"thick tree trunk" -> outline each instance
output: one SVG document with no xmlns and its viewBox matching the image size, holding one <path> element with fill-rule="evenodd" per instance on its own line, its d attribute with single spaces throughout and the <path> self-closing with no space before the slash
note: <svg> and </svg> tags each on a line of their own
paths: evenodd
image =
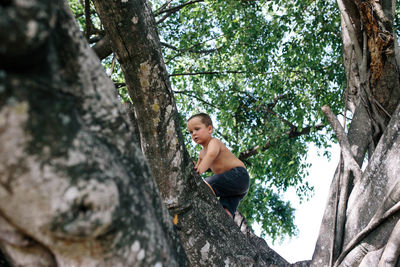
<svg viewBox="0 0 400 267">
<path fill-rule="evenodd" d="M 62 2 L 46 0 L 33 0 L 28 4 L 24 1 L 3 1 L 0 7 L 0 173 L 0 247 L 13 266 L 185 266 L 187 261 L 168 214 L 159 197 L 157 188 L 148 170 L 145 159 L 136 145 L 129 119 L 120 111 L 115 89 L 97 58 L 80 32 L 67 6 Z M 2 255 L 0 262 L 5 261 Z"/>
<path fill-rule="evenodd" d="M 336 262 L 345 266 L 358 266 L 368 251 L 374 251 L 383 247 L 388 241 L 389 236 L 399 216 L 394 217 L 374 226 L 373 233 L 359 238 L 353 248 L 345 248 L 365 228 L 384 201 L 391 188 L 396 185 L 395 171 L 399 171 L 397 157 L 387 158 L 386 154 L 395 155 L 397 148 L 391 146 L 397 144 L 398 114 L 394 112 L 399 103 L 400 91 L 400 84 L 399 67 L 396 60 L 398 47 L 393 29 L 394 2 L 390 0 L 382 1 L 360 1 L 338 0 L 338 4 L 342 17 L 343 57 L 347 75 L 346 108 L 354 114 L 347 135 L 354 158 L 361 167 L 367 152 L 369 161 L 361 180 L 354 180 L 352 173 L 348 173 L 344 167 L 346 162 L 341 161 L 334 176 L 319 236 L 313 258 L 312 266 L 331 266 Z M 346 260 L 342 261 L 346 254 Z"/>
</svg>

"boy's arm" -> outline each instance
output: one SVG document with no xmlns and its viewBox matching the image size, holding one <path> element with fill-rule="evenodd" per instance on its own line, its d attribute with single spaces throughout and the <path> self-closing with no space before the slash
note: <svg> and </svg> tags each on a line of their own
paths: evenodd
<svg viewBox="0 0 400 267">
<path fill-rule="evenodd" d="M 201 161 L 198 162 L 196 170 L 199 174 L 201 174 L 208 170 L 211 166 L 213 162 L 217 157 L 220 151 L 220 146 L 217 139 L 212 139 L 209 143 L 208 145 L 206 154 L 204 156 Z"/>
<path fill-rule="evenodd" d="M 196 163 L 194 162 L 195 167 L 193 168 L 197 169 L 202 159 L 203 155 L 202 154 L 203 150 L 202 150 L 199 155 L 199 157 Z"/>
</svg>

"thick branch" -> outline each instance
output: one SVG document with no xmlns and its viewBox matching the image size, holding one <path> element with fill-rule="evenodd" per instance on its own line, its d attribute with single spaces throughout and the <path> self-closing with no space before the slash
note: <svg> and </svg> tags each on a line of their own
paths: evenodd
<svg viewBox="0 0 400 267">
<path fill-rule="evenodd" d="M 343 2 L 343 0 L 339 0 L 337 1 L 342 17 L 342 18 L 345 24 L 345 28 L 346 28 L 353 45 L 357 60 L 359 66 L 361 66 L 362 62 L 362 53 L 360 45 L 358 41 L 358 40 L 354 26 L 346 9 L 346 7 Z"/>
<path fill-rule="evenodd" d="M 378 209 L 366 227 L 353 238 L 347 245 L 343 251 L 338 258 L 334 266 L 337 267 L 344 259 L 355 246 L 359 243 L 370 233 L 385 221 L 396 213 L 400 210 L 400 182 L 397 182 L 390 192 L 386 197 L 382 204 Z"/>
</svg>

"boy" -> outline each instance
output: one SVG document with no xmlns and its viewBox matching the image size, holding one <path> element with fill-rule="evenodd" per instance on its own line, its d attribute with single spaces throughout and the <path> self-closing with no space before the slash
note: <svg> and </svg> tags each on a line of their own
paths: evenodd
<svg viewBox="0 0 400 267">
<path fill-rule="evenodd" d="M 195 142 L 203 147 L 199 155 L 199 158 L 194 167 L 197 173 L 202 174 L 210 168 L 213 171 L 214 175 L 205 179 L 204 180 L 216 196 L 221 198 L 219 200 L 222 205 L 229 216 L 233 218 L 240 201 L 247 193 L 249 186 L 250 178 L 244 164 L 219 140 L 212 137 L 213 127 L 211 119 L 206 113 L 200 113 L 190 117 L 187 121 L 187 128 L 192 137 Z"/>
</svg>

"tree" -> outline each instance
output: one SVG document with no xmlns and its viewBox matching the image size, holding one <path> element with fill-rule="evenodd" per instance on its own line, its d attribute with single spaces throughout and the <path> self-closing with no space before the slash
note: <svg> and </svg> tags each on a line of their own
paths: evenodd
<svg viewBox="0 0 400 267">
<path fill-rule="evenodd" d="M 341 107 L 337 88 L 343 85 L 344 73 L 340 65 L 341 52 L 340 35 L 336 33 L 340 21 L 334 1 L 314 1 L 310 4 L 304 2 L 260 1 L 155 1 L 151 2 L 160 36 L 162 48 L 179 112 L 186 118 L 198 109 L 212 114 L 217 125 L 216 133 L 246 164 L 253 178 L 248 198 L 239 207 L 250 223 L 256 221 L 262 224 L 265 233 L 274 239 L 286 234 L 293 235 L 296 231 L 293 221 L 293 209 L 288 202 L 282 201 L 280 193 L 294 186 L 300 198 L 307 197 L 312 189 L 304 180 L 309 165 L 306 161 L 307 144 L 311 142 L 323 147 L 332 136 L 323 130 L 326 124 L 319 107 L 328 103 L 335 112 Z M 71 0 L 71 6 L 86 33 L 91 32 L 89 41 L 109 39 L 92 6 L 90 14 L 84 12 L 88 7 Z M 114 70 L 113 79 L 118 86 L 123 99 L 127 99 L 125 82 L 114 56 L 103 61 L 107 68 Z M 102 41 L 93 46 L 100 56 L 104 57 Z M 187 145 L 188 150 L 192 156 L 196 154 L 191 145 Z M 92 23 L 87 23 L 84 15 L 91 18 Z M 186 144 L 190 144 L 189 135 L 185 135 Z M 99 28 L 93 31 L 93 24 Z"/>
<path fill-rule="evenodd" d="M 229 219 L 208 189 L 194 173 L 180 133 L 178 116 L 160 51 L 160 44 L 155 28 L 155 21 L 146 2 L 141 0 L 116 2 L 94 1 L 117 55 L 126 72 L 128 89 L 134 98 L 134 118 L 126 119 L 112 94 L 113 88 L 71 17 L 64 4 L 36 0 L 30 7 L 17 2 L 3 2 L 0 8 L 0 26 L 18 25 L 16 34 L 10 36 L 11 30 L 0 33 L 1 44 L 0 107 L 1 171 L 1 247 L 11 263 L 37 262 L 42 265 L 67 264 L 99 265 L 112 263 L 128 265 L 147 264 L 186 265 L 183 247 L 191 265 L 269 265 L 284 266 L 288 263 L 249 232 L 243 236 Z M 335 175 L 321 233 L 311 265 L 317 266 L 344 263 L 348 266 L 375 266 L 379 261 L 396 263 L 398 256 L 398 212 L 399 188 L 396 175 L 399 170 L 399 133 L 398 79 L 393 21 L 394 7 L 391 2 L 365 2 L 339 4 L 343 18 L 344 59 L 350 88 L 358 90 L 351 99 L 355 107 L 353 116 L 347 134 L 340 128 L 328 107 L 324 109 L 341 143 L 343 158 Z M 149 161 L 154 182 L 135 143 L 132 121 L 137 123 L 141 147 Z M 368 148 L 368 167 L 362 174 L 355 162 L 360 165 Z M 175 228 L 171 224 L 172 219 L 162 207 L 155 180 L 163 200 L 174 218 Z M 145 114 L 148 124 L 138 114 Z M 30 63 L 21 59 L 31 57 Z M 360 82 L 349 78 L 360 77 Z M 359 75 L 349 75 L 356 70 Z M 176 239 L 176 229 L 181 239 Z M 26 192 L 26 188 L 36 188 Z"/>
<path fill-rule="evenodd" d="M 209 190 L 194 173 L 182 144 L 182 138 L 169 148 L 182 155 L 177 161 L 188 165 L 178 171 L 177 186 L 186 185 L 186 190 L 168 191 L 168 187 L 156 186 L 145 161 L 137 146 L 133 126 L 118 103 L 113 86 L 73 20 L 67 6 L 62 2 L 38 0 L 27 6 L 20 2 L 9 2 L 1 4 L 2 30 L 0 37 L 3 48 L 1 55 L 1 169 L 1 238 L 2 262 L 6 261 L 11 265 L 66 266 L 150 266 L 187 266 L 187 255 L 191 262 L 201 264 L 250 264 L 287 263 L 279 255 L 268 249 L 265 243 L 260 245 L 256 237 L 246 238 L 227 216 Z M 136 6 L 144 7 L 137 13 L 139 25 L 137 37 L 143 38 L 144 33 L 155 34 L 151 27 L 152 19 L 145 1 L 136 1 Z M 161 188 L 163 197 L 172 191 L 173 201 L 163 200 L 177 219 L 173 228 L 172 220 L 160 200 L 158 188 Z M 176 119 L 176 110 L 173 104 L 167 109 L 160 100 L 159 110 L 170 116 L 158 123 L 170 122 Z M 153 82 L 146 65 L 142 65 L 141 85 L 148 86 L 145 82 Z M 169 137 L 168 132 L 159 140 L 163 149 L 171 144 L 162 140 Z M 161 63 L 154 59 L 156 66 L 160 66 L 161 79 L 165 78 Z M 139 120 L 139 137 L 149 133 L 144 132 Z M 156 35 L 146 35 L 154 38 L 154 49 L 158 49 Z M 8 34 L 16 25 L 18 30 L 12 37 Z M 144 151 L 157 155 L 158 151 L 153 148 Z M 157 116 L 157 106 L 152 103 L 151 107 Z M 152 168 L 154 175 L 161 175 Z M 157 87 L 167 90 L 168 86 Z M 179 242 L 176 229 L 180 232 Z M 26 63 L 25 58 L 32 59 Z M 166 129 L 174 131 L 179 128 Z M 163 181 L 157 176 L 156 180 Z"/>
<path fill-rule="evenodd" d="M 342 21 L 343 57 L 347 75 L 346 108 L 352 112 L 352 119 L 347 134 L 338 126 L 334 126 L 340 141 L 342 150 L 342 158 L 339 164 L 332 183 L 329 199 L 313 258 L 313 266 L 378 266 L 395 266 L 398 261 L 398 227 L 395 226 L 399 218 L 397 205 L 399 200 L 398 181 L 395 174 L 399 172 L 398 156 L 390 158 L 386 156 L 396 154 L 398 143 L 398 120 L 400 91 L 399 86 L 399 61 L 398 44 L 394 24 L 396 6 L 394 1 L 344 1 L 338 0 Z M 367 165 L 363 174 L 360 169 L 368 154 Z M 327 107 L 326 114 L 331 115 Z"/>
</svg>

